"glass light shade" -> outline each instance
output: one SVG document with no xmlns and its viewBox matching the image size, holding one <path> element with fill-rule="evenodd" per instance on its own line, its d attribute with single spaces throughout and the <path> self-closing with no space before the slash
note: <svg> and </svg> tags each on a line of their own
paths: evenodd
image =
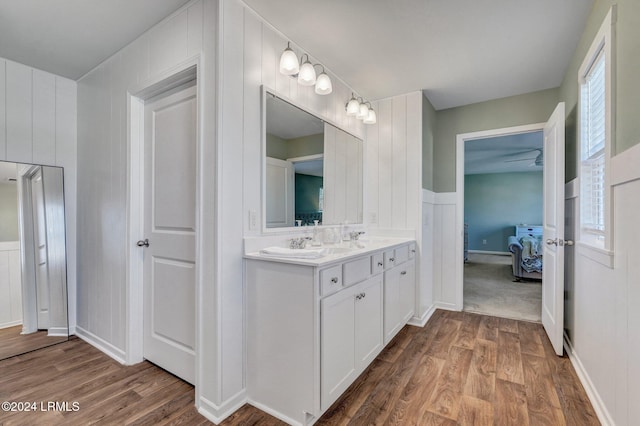
<svg viewBox="0 0 640 426">
<path fill-rule="evenodd" d="M 298 75 L 298 84 L 305 86 L 313 86 L 316 82 L 316 73 L 314 67 L 308 60 L 301 65 Z"/>
<path fill-rule="evenodd" d="M 283 52 L 280 59 L 280 64 L 279 69 L 281 74 L 288 75 L 294 75 L 299 73 L 299 69 L 298 59 L 294 51 L 287 47 Z"/>
<path fill-rule="evenodd" d="M 346 110 L 347 116 L 355 116 L 359 112 L 359 108 L 360 104 L 359 102 L 356 98 L 352 96 L 352 97 L 349 101 L 346 106 Z"/>
<path fill-rule="evenodd" d="M 332 83 L 330 77 L 323 71 L 317 78 L 315 85 L 315 93 L 321 95 L 326 95 L 332 93 Z"/>
<path fill-rule="evenodd" d="M 377 120 L 377 117 L 375 112 L 373 109 L 369 109 L 368 112 L 367 117 L 362 121 L 366 124 L 375 124 Z"/>
<path fill-rule="evenodd" d="M 369 108 L 363 103 L 362 102 L 359 106 L 359 110 L 357 114 L 356 113 L 356 118 L 363 120 L 368 116 Z"/>
</svg>

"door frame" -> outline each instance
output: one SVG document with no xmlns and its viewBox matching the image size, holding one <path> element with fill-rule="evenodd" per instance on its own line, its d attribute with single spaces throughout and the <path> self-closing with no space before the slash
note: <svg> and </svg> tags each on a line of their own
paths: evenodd
<svg viewBox="0 0 640 426">
<path fill-rule="evenodd" d="M 196 256 L 195 311 L 195 387 L 197 395 L 200 381 L 202 340 L 201 331 L 202 318 L 201 299 L 203 284 L 203 264 L 201 260 L 203 203 L 203 170 L 204 166 L 203 115 L 204 86 L 202 80 L 201 55 L 197 55 L 161 74 L 134 87 L 127 92 L 127 149 L 128 153 L 127 166 L 127 235 L 126 258 L 126 335 L 124 364 L 130 365 L 143 361 L 143 332 L 144 314 L 143 310 L 144 250 L 136 246 L 136 242 L 144 237 L 144 143 L 145 101 L 163 93 L 167 93 L 195 79 L 197 98 L 197 120 L 196 141 L 197 145 L 196 174 Z M 199 406 L 198 394 L 195 403 Z"/>
<path fill-rule="evenodd" d="M 545 122 L 496 129 L 459 134 L 456 137 L 456 222 L 455 227 L 456 231 L 455 244 L 456 254 L 455 289 L 455 309 L 459 311 L 463 311 L 464 303 L 464 227 L 464 164 L 465 142 L 480 139 L 526 133 L 538 131 L 543 131 L 546 124 Z M 543 174 L 547 165 L 543 165 Z"/>
</svg>

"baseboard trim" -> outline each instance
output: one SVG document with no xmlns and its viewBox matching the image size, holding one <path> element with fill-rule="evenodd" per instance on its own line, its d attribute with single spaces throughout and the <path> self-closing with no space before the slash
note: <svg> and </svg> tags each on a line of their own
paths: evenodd
<svg viewBox="0 0 640 426">
<path fill-rule="evenodd" d="M 64 327 L 53 327 L 48 329 L 47 335 L 49 336 L 56 337 L 66 337 L 69 335 L 68 328 Z"/>
<path fill-rule="evenodd" d="M 511 252 L 494 251 L 474 250 L 468 250 L 469 253 L 478 254 L 488 254 L 493 255 L 510 256 L 511 254 Z"/>
<path fill-rule="evenodd" d="M 2 329 L 17 326 L 22 324 L 22 320 L 18 320 L 14 321 L 8 322 L 0 325 L 0 329 Z"/>
<path fill-rule="evenodd" d="M 456 305 L 454 303 L 440 302 L 435 302 L 433 306 L 435 311 L 435 309 L 440 309 L 452 311 L 457 311 L 458 313 L 462 309 L 458 309 Z"/>
<path fill-rule="evenodd" d="M 248 399 L 248 403 L 258 409 L 265 412 L 270 415 L 277 418 L 282 421 L 290 425 L 295 426 L 303 426 L 303 424 L 287 416 L 264 405 L 258 402 Z"/>
<path fill-rule="evenodd" d="M 247 399 L 246 391 L 243 389 L 235 395 L 228 399 L 218 406 L 206 398 L 201 396 L 199 399 L 199 406 L 197 409 L 199 413 L 209 420 L 216 424 L 219 424 L 245 404 L 248 402 Z"/>
<path fill-rule="evenodd" d="M 565 332 L 564 335 L 564 347 L 580 381 L 581 382 L 599 420 L 603 426 L 616 425 L 612 418 L 589 376 L 578 355 L 575 351 Z"/>
<path fill-rule="evenodd" d="M 436 309 L 435 305 L 432 304 L 420 317 L 414 316 L 409 320 L 407 324 L 418 327 L 424 327 L 428 321 L 435 311 Z"/>
<path fill-rule="evenodd" d="M 75 335 L 92 346 L 96 348 L 122 364 L 127 365 L 126 360 L 126 355 L 124 351 L 118 348 L 110 343 L 90 332 L 84 329 L 79 326 L 76 326 L 75 331 Z"/>
</svg>

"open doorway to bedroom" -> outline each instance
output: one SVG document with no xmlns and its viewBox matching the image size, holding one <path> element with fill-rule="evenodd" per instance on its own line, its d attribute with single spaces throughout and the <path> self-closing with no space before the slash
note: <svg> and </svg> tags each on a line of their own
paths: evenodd
<svg viewBox="0 0 640 426">
<path fill-rule="evenodd" d="M 540 322 L 541 318 L 542 276 L 543 160 L 543 132 L 538 130 L 519 133 L 493 136 L 464 141 L 464 235 L 463 310 L 514 319 Z"/>
</svg>

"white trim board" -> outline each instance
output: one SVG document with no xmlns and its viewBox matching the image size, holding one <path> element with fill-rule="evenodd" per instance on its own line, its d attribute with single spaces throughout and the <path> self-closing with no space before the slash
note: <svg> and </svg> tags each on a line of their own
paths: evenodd
<svg viewBox="0 0 640 426">
<path fill-rule="evenodd" d="M 244 388 L 241 392 L 229 398 L 220 406 L 215 404 L 206 398 L 201 396 L 198 400 L 199 401 L 198 412 L 206 418 L 215 424 L 219 424 L 228 417 L 248 402 L 247 396 Z"/>
<path fill-rule="evenodd" d="M 436 308 L 437 309 L 435 304 L 432 304 L 422 315 L 421 317 L 417 317 L 415 316 L 410 319 L 407 323 L 408 325 L 420 327 L 424 327 L 427 323 L 428 321 L 435 312 Z"/>
<path fill-rule="evenodd" d="M 75 326 L 75 335 L 92 346 L 103 352 L 123 365 L 131 365 L 131 363 L 127 363 L 125 352 L 105 340 L 86 330 L 79 326 Z"/>
<path fill-rule="evenodd" d="M 492 251 L 478 250 L 468 250 L 468 253 L 479 254 L 499 255 L 502 256 L 510 256 L 511 254 L 511 252 Z"/>
</svg>

